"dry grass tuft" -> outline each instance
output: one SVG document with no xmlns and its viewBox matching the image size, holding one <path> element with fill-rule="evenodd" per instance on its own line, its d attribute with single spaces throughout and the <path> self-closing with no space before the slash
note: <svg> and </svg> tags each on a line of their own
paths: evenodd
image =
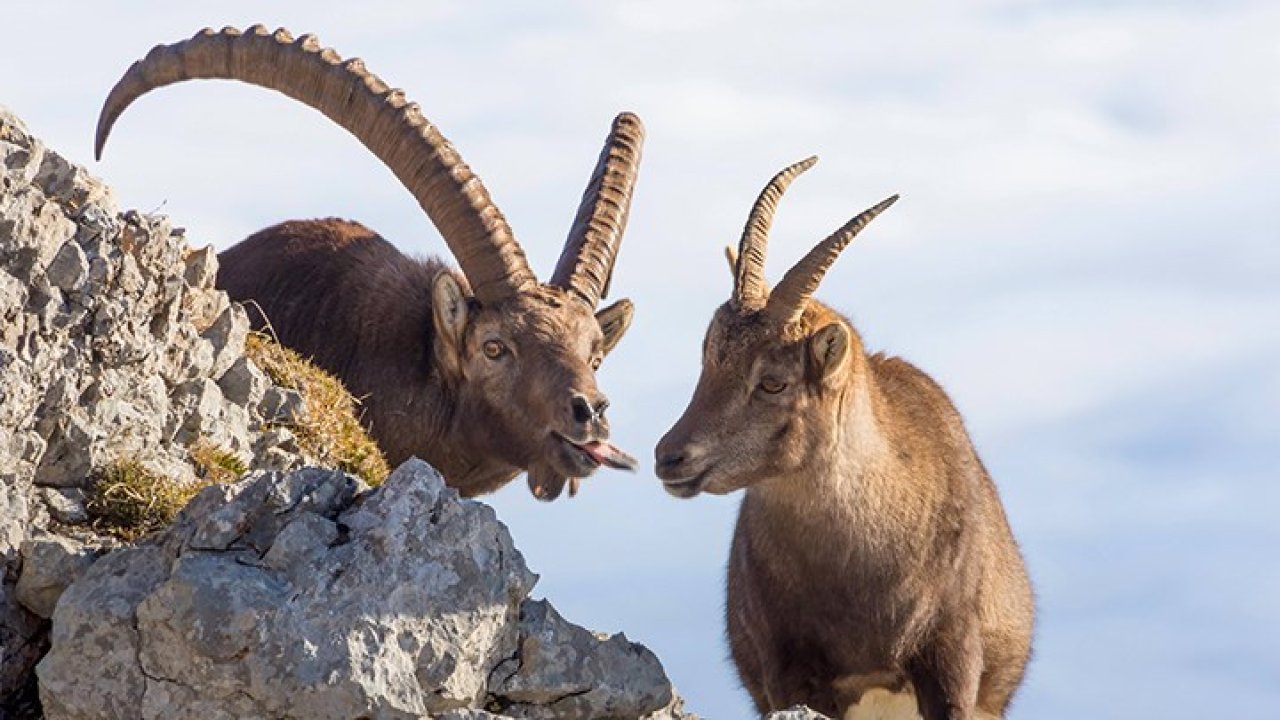
<svg viewBox="0 0 1280 720">
<path fill-rule="evenodd" d="M 281 424 L 293 433 L 302 452 L 314 461 L 357 475 L 373 486 L 381 483 L 390 472 L 380 450 L 358 422 L 359 402 L 350 395 L 340 381 L 264 335 L 252 332 L 246 343 L 245 354 L 278 385 L 301 393 L 304 401 L 302 411 L 293 421 Z M 130 541 L 169 525 L 186 504 L 201 490 L 214 484 L 235 482 L 249 470 L 245 461 L 227 449 L 200 438 L 187 450 L 198 481 L 184 483 L 156 472 L 133 460 L 120 460 L 99 471 L 85 503 L 94 529 Z"/>
<path fill-rule="evenodd" d="M 336 378 L 313 365 L 296 353 L 261 333 L 251 333 L 246 341 L 245 354 L 279 386 L 296 390 L 303 396 L 305 406 L 300 416 L 284 426 L 293 432 L 303 453 L 320 463 L 359 476 L 371 485 L 379 485 L 390 471 L 381 452 L 359 423 L 359 403 Z"/>
<path fill-rule="evenodd" d="M 123 460 L 109 465 L 100 472 L 86 498 L 86 509 L 95 530 L 130 542 L 148 533 L 168 526 L 181 509 L 201 490 L 212 483 L 204 480 L 191 483 L 181 483 L 148 469 L 137 461 Z"/>
<path fill-rule="evenodd" d="M 224 448 L 203 439 L 194 442 L 188 451 L 190 459 L 195 468 L 197 476 L 207 482 L 221 484 L 235 482 L 248 471 L 248 466 L 239 456 Z"/>
</svg>

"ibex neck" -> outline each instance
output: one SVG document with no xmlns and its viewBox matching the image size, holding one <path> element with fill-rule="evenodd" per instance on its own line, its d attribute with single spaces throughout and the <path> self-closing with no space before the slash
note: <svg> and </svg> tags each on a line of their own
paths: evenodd
<svg viewBox="0 0 1280 720">
<path fill-rule="evenodd" d="M 858 372 L 831 405 L 830 419 L 832 426 L 827 444 L 812 451 L 806 465 L 788 474 L 753 486 L 748 491 L 752 503 L 758 505 L 761 511 L 785 513 L 796 522 L 817 524 L 874 522 L 874 509 L 886 500 L 885 494 L 894 491 L 883 481 L 892 462 L 892 453 L 878 412 L 879 400 L 874 384 L 865 372 Z"/>
</svg>

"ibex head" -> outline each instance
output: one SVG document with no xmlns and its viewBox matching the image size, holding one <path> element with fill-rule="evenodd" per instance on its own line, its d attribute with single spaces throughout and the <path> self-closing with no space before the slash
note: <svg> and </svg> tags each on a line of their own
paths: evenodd
<svg viewBox="0 0 1280 720">
<path fill-rule="evenodd" d="M 555 499 L 568 481 L 575 492 L 577 480 L 592 474 L 601 464 L 630 469 L 635 462 L 608 442 L 607 397 L 597 388 L 594 371 L 624 333 L 632 317 L 632 304 L 624 299 L 596 313 L 556 285 L 539 285 L 492 306 L 468 297 L 450 273 L 440 273 L 434 283 L 433 317 L 437 340 L 435 347 L 437 369 L 457 393 L 454 425 L 465 429 L 466 442 L 477 454 L 501 459 L 511 466 L 527 470 L 530 489 L 538 499 Z M 461 483 L 487 483 L 482 479 L 460 478 Z"/>
<path fill-rule="evenodd" d="M 859 338 L 845 319 L 811 298 L 829 267 L 863 227 L 898 198 L 893 196 L 862 213 L 820 243 L 790 269 L 772 292 L 764 282 L 763 270 L 769 229 L 779 198 L 793 179 L 817 162 L 814 156 L 781 170 L 764 189 L 753 206 L 737 251 L 728 251 L 734 282 L 732 297 L 714 315 L 704 341 L 702 371 L 691 401 L 683 416 L 655 447 L 656 470 L 669 494 L 689 498 L 703 491 L 722 495 L 766 478 L 786 475 L 832 447 L 844 390 L 856 379 L 857 368 L 864 358 Z"/>
<path fill-rule="evenodd" d="M 596 313 L 597 304 L 606 295 L 626 221 L 640 157 L 644 131 L 638 117 L 626 112 L 616 117 L 550 282 L 539 283 L 506 221 L 481 182 L 419 108 L 366 69 L 361 59 L 344 60 L 309 34 L 295 39 L 283 28 L 272 33 L 259 25 L 243 33 L 233 28 L 205 30 L 185 42 L 158 46 L 129 69 L 108 96 L 98 120 L 95 151 L 99 157 L 114 122 L 134 100 L 152 89 L 192 78 L 233 79 L 276 90 L 320 111 L 349 131 L 389 167 L 434 222 L 461 268 L 465 283 L 448 270 L 437 274 L 430 289 L 433 328 L 422 328 L 423 334 L 434 331 L 432 378 L 421 381 L 442 383 L 440 407 L 418 408 L 459 431 L 459 456 L 499 459 L 510 465 L 505 480 L 524 468 L 535 496 L 554 499 L 568 480 L 587 476 L 601 464 L 629 467 L 634 461 L 608 444 L 607 401 L 596 385 L 594 371 L 629 327 L 634 306 L 624 299 Z M 458 459 L 463 473 L 495 473 L 490 463 L 483 470 Z M 388 362 L 416 363 L 420 357 L 388 358 Z"/>
</svg>

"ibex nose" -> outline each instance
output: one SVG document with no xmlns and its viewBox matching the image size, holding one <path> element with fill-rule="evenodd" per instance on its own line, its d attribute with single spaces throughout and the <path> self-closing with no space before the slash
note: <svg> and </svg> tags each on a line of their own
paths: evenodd
<svg viewBox="0 0 1280 720">
<path fill-rule="evenodd" d="M 696 462 L 699 455 L 698 448 L 687 440 L 682 434 L 675 433 L 674 429 L 664 436 L 655 448 L 655 471 L 659 478 L 666 480 L 675 480 L 682 479 L 689 474 L 690 463 Z"/>
<path fill-rule="evenodd" d="M 576 393 L 571 396 L 570 403 L 570 409 L 574 422 L 580 425 L 585 425 L 597 421 L 603 421 L 605 412 L 609 405 L 608 399 L 602 396 L 593 402 L 586 396 L 580 393 Z"/>
<path fill-rule="evenodd" d="M 685 454 L 681 451 L 671 451 L 663 453 L 660 449 L 656 458 L 656 465 L 655 469 L 658 476 L 665 479 L 680 477 L 680 469 L 686 459 Z"/>
</svg>

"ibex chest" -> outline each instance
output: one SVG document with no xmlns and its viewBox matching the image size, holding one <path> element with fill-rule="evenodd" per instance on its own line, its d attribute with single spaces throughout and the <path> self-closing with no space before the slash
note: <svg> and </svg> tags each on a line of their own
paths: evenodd
<svg viewBox="0 0 1280 720">
<path fill-rule="evenodd" d="M 895 672 L 933 609 L 932 597 L 894 553 L 859 528 L 849 526 L 850 518 L 829 518 L 816 523 L 809 519 L 795 519 L 787 526 L 777 528 L 776 515 L 768 525 L 759 521 L 744 503 L 729 562 L 730 607 L 743 609 L 741 621 L 767 628 L 773 644 L 781 648 L 817 647 L 835 674 Z"/>
</svg>

